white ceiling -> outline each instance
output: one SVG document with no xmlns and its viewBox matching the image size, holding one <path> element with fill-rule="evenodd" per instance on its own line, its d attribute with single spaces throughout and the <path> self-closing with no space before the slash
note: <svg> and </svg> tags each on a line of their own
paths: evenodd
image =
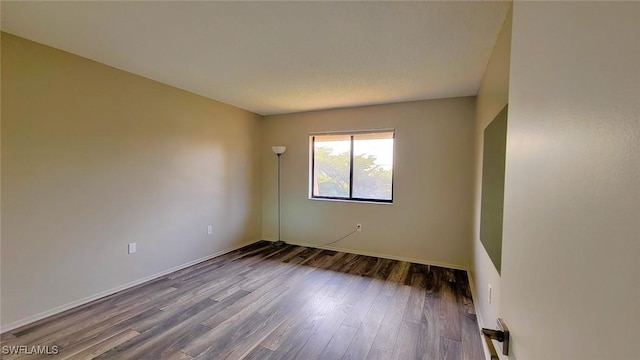
<svg viewBox="0 0 640 360">
<path fill-rule="evenodd" d="M 277 114 L 311 110 L 459 96 L 475 95 L 510 2 L 501 1 L 427 2 L 191 2 L 184 1 L 100 2 L 24 2 L 2 1 L 1 27 L 4 31 L 76 54 L 127 71 L 261 114 Z"/>
</svg>

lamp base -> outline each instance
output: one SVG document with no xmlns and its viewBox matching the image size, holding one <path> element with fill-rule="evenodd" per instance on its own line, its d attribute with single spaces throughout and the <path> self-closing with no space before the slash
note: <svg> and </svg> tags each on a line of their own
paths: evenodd
<svg viewBox="0 0 640 360">
<path fill-rule="evenodd" d="M 272 243 L 273 246 L 276 247 L 281 247 L 287 244 L 284 241 L 280 240 L 277 241 Z"/>
</svg>

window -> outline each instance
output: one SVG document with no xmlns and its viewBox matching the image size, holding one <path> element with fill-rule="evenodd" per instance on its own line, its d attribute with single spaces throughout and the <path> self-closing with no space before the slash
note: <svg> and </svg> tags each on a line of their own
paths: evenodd
<svg viewBox="0 0 640 360">
<path fill-rule="evenodd" d="M 383 202 L 392 203 L 393 195 L 393 173 L 394 131 L 378 131 L 374 132 L 340 133 L 311 135 L 311 198 Z"/>
</svg>

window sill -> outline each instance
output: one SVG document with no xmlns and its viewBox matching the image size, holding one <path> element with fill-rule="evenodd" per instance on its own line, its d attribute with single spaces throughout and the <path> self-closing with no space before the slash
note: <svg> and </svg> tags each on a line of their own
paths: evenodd
<svg viewBox="0 0 640 360">
<path fill-rule="evenodd" d="M 341 202 L 344 203 L 361 203 L 366 204 L 385 205 L 394 205 L 394 203 L 392 202 L 375 201 L 359 200 L 338 199 L 326 198 L 309 197 L 308 200 L 319 201 Z"/>
</svg>

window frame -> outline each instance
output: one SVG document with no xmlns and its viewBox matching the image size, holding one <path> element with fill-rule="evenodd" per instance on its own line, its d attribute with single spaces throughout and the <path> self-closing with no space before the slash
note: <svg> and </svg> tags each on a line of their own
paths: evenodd
<svg viewBox="0 0 640 360">
<path fill-rule="evenodd" d="M 394 198 L 395 170 L 395 129 L 377 129 L 375 130 L 343 131 L 314 133 L 309 133 L 310 143 L 309 199 L 314 200 L 325 200 L 351 202 L 360 202 L 384 204 L 393 204 Z M 377 133 L 392 133 L 393 145 L 392 170 L 391 183 L 391 199 L 385 199 L 365 198 L 353 197 L 354 157 L 354 136 L 362 134 L 374 134 Z M 315 137 L 324 135 L 344 135 L 350 137 L 349 181 L 349 196 L 347 197 L 314 195 L 315 161 Z"/>
</svg>

